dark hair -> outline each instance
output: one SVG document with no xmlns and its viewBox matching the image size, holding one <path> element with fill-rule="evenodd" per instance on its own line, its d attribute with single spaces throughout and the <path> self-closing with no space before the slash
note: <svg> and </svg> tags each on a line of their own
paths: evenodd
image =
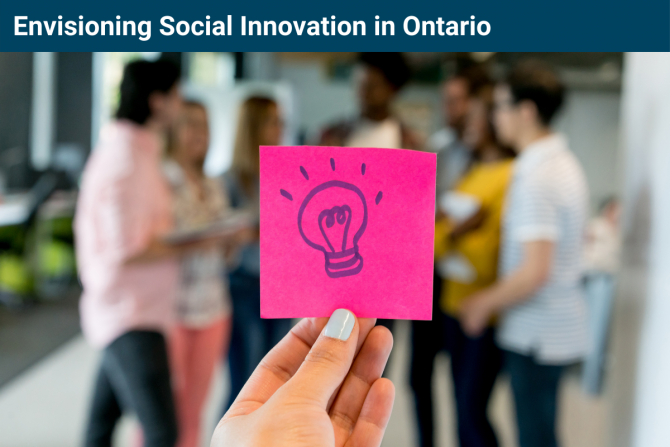
<svg viewBox="0 0 670 447">
<path fill-rule="evenodd" d="M 145 123 L 150 116 L 149 96 L 156 91 L 165 93 L 172 89 L 179 79 L 181 71 L 177 65 L 167 60 L 149 61 L 140 60 L 129 63 L 124 69 L 122 81 L 120 87 L 120 98 L 119 105 L 116 115 L 117 119 L 127 119 L 141 125 Z"/>
<path fill-rule="evenodd" d="M 454 75 L 452 79 L 461 79 L 467 82 L 468 88 L 468 96 L 473 97 L 479 95 L 484 89 L 489 88 L 492 84 L 492 80 L 486 68 L 482 64 L 476 63 L 471 63 L 459 68 Z"/>
<path fill-rule="evenodd" d="M 544 125 L 548 125 L 562 105 L 564 98 L 564 87 L 556 73 L 547 65 L 539 61 L 534 60 L 530 60 L 518 64 L 508 75 L 504 82 L 509 86 L 515 103 L 527 100 L 532 101 L 536 106 L 540 120 Z"/>
<path fill-rule="evenodd" d="M 516 152 L 511 148 L 502 143 L 498 137 L 497 131 L 492 119 L 494 110 L 493 93 L 493 84 L 485 84 L 480 87 L 477 92 L 473 94 L 473 98 L 482 102 L 486 114 L 487 130 L 489 134 L 490 143 L 491 143 L 497 148 L 502 159 L 516 158 Z M 480 159 L 480 153 L 477 151 L 474 156 L 472 162 L 476 161 Z"/>
<path fill-rule="evenodd" d="M 407 63 L 401 53 L 397 52 L 367 52 L 359 54 L 359 62 L 370 67 L 380 70 L 383 75 L 387 80 L 391 84 L 398 90 L 404 86 L 410 79 L 411 71 Z"/>
</svg>

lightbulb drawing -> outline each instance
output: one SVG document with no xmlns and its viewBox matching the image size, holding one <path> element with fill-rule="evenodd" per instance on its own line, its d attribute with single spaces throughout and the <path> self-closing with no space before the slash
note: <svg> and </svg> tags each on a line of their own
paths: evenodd
<svg viewBox="0 0 670 447">
<path fill-rule="evenodd" d="M 361 272 L 364 266 L 363 257 L 359 251 L 358 243 L 367 228 L 368 218 L 368 208 L 366 199 L 362 191 L 354 184 L 339 180 L 330 180 L 313 188 L 302 201 L 297 218 L 298 230 L 302 238 L 307 245 L 324 253 L 326 274 L 331 278 L 340 278 L 355 275 Z M 287 199 L 293 201 L 293 195 L 281 188 L 279 193 Z M 304 178 L 309 181 L 309 175 L 302 165 L 300 171 Z M 382 192 L 379 191 L 374 201 L 378 205 L 382 198 Z M 330 162 L 331 169 L 335 172 L 335 161 L 331 157 Z M 365 175 L 366 166 L 362 163 L 360 175 Z"/>
</svg>

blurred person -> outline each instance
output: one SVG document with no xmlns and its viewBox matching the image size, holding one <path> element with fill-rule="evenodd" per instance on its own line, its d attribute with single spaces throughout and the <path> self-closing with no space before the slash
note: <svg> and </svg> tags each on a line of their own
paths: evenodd
<svg viewBox="0 0 670 447">
<path fill-rule="evenodd" d="M 602 202 L 599 208 L 597 215 L 589 221 L 586 234 L 586 243 L 584 247 L 584 255 L 585 271 L 586 275 L 605 273 L 611 276 L 618 272 L 621 243 L 620 239 L 619 222 L 621 210 L 621 205 L 616 197 L 609 197 Z"/>
<path fill-rule="evenodd" d="M 360 53 L 356 75 L 358 104 L 360 111 L 358 116 L 335 124 L 325 129 L 321 134 L 319 144 L 325 146 L 339 146 L 362 147 L 418 149 L 420 144 L 417 137 L 393 112 L 392 107 L 395 99 L 400 91 L 410 78 L 410 69 L 401 53 L 373 53 Z"/>
<path fill-rule="evenodd" d="M 179 288 L 176 301 L 177 323 L 170 336 L 169 342 L 173 379 L 173 385 L 179 431 L 178 447 L 196 447 L 200 445 L 201 417 L 216 364 L 226 354 L 230 337 L 232 307 L 225 273 L 225 262 L 223 250 L 219 246 L 189 253 L 180 259 L 181 269 Z M 224 217 L 230 208 L 228 198 L 219 181 L 205 176 L 203 168 L 209 145 L 209 123 L 206 109 L 200 102 L 186 101 L 171 134 L 168 158 L 163 167 L 172 186 L 174 222 L 177 230 L 197 229 L 215 223 Z"/>
<path fill-rule="evenodd" d="M 310 318 L 301 320 L 265 357 L 228 411 L 218 424 L 211 443 L 211 447 L 246 446 L 309 447 L 326 445 L 336 447 L 355 446 L 380 447 L 391 413 L 395 395 L 393 383 L 381 377 L 394 341 L 387 328 L 375 327 L 375 319 L 357 319 L 349 310 L 337 309 L 329 318 Z"/>
<path fill-rule="evenodd" d="M 163 243 L 160 239 L 173 228 L 170 190 L 161 170 L 162 145 L 167 131 L 179 113 L 181 100 L 178 84 L 180 69 L 170 62 L 160 60 L 156 62 L 134 61 L 125 67 L 120 88 L 120 103 L 115 119 L 102 130 L 96 150 L 92 152 L 84 171 L 75 222 L 78 262 L 83 290 L 80 306 L 83 332 L 89 343 L 103 350 L 85 435 L 85 446 L 110 446 L 115 425 L 124 411 L 133 412 L 139 419 L 146 447 L 173 447 L 178 439 L 165 338 L 173 321 L 174 298 L 178 276 L 177 251 Z"/>
<path fill-rule="evenodd" d="M 585 294 L 589 311 L 589 322 L 590 338 L 593 348 L 584 361 L 582 383 L 584 390 L 589 393 L 595 395 L 601 392 L 607 340 L 614 296 L 615 278 L 619 265 L 621 242 L 619 227 L 620 204 L 616 197 L 610 197 L 605 200 L 600 207 L 599 214 L 590 221 L 587 230 L 584 251 L 585 276 L 584 281 Z"/>
<path fill-rule="evenodd" d="M 437 219 L 435 231 L 435 257 L 440 263 L 440 272 L 444 279 L 440 301 L 444 325 L 444 346 L 449 354 L 456 403 L 459 443 L 461 447 L 494 447 L 499 445 L 487 415 L 489 398 L 502 364 L 502 355 L 495 343 L 493 320 L 489 320 L 481 335 L 471 336 L 465 333 L 458 319 L 461 306 L 473 294 L 488 287 L 496 281 L 502 215 L 507 188 L 511 177 L 513 152 L 499 143 L 492 125 L 492 110 L 491 87 L 485 87 L 471 100 L 463 132 L 463 142 L 472 152 L 472 163 L 449 197 L 444 215 Z"/>
<path fill-rule="evenodd" d="M 582 246 L 588 207 L 588 190 L 583 171 L 564 138 L 551 130 L 550 124 L 563 102 L 564 87 L 554 72 L 539 62 L 530 61 L 521 64 L 512 70 L 505 80 L 496 86 L 494 122 L 499 139 L 519 153 L 506 200 L 501 248 L 500 279 L 492 286 L 475 294 L 464 302 L 461 309 L 461 323 L 466 333 L 472 337 L 483 334 L 492 316 L 500 312 L 500 321 L 496 339 L 504 354 L 505 369 L 509 372 L 515 405 L 520 447 L 554 447 L 558 445 L 556 432 L 557 395 L 561 376 L 566 366 L 581 360 L 588 351 L 588 336 L 585 304 L 580 286 Z"/>
<path fill-rule="evenodd" d="M 230 291 L 233 305 L 233 320 L 231 342 L 228 358 L 231 378 L 230 398 L 224 409 L 230 406 L 259 363 L 271 348 L 289 332 L 291 325 L 290 319 L 260 319 L 260 248 L 257 230 L 253 241 L 239 249 L 237 267 L 232 270 L 229 276 Z M 254 96 L 245 100 L 240 110 L 231 169 L 223 176 L 229 196 L 230 204 L 234 208 L 247 210 L 258 216 L 259 212 L 259 145 L 280 145 L 283 127 L 280 109 L 274 100 L 263 97 Z"/>
<path fill-rule="evenodd" d="M 400 91 L 410 79 L 411 71 L 402 54 L 397 52 L 364 52 L 359 55 L 357 78 L 357 92 L 360 112 L 359 116 L 333 125 L 323 131 L 319 144 L 323 146 L 337 146 L 360 147 L 418 149 L 421 145 L 415 133 L 404 124 L 392 111 L 393 103 Z M 381 319 L 377 322 L 393 331 L 393 320 Z"/>
<path fill-rule="evenodd" d="M 477 93 L 490 84 L 491 80 L 485 67 L 479 64 L 469 64 L 457 70 L 455 74 L 444 82 L 441 89 L 441 95 L 445 119 L 445 127 L 430 137 L 427 143 L 427 149 L 437 154 L 438 163 L 437 168 L 437 197 L 446 192 L 452 190 L 470 164 L 472 153 L 463 142 L 463 137 L 470 106 L 471 100 Z"/>
<path fill-rule="evenodd" d="M 437 199 L 451 191 L 472 163 L 472 152 L 463 142 L 467 118 L 473 97 L 491 81 L 487 73 L 481 65 L 469 65 L 458 70 L 453 77 L 446 80 L 442 87 L 443 106 L 446 118 L 446 128 L 439 131 L 428 140 L 428 150 L 437 153 Z M 412 321 L 410 383 L 413 392 L 420 447 L 430 447 L 434 446 L 434 412 L 432 379 L 436 355 L 444 349 L 443 316 L 440 308 L 443 280 L 436 268 L 434 273 L 433 286 L 433 319 L 429 321 Z"/>
</svg>

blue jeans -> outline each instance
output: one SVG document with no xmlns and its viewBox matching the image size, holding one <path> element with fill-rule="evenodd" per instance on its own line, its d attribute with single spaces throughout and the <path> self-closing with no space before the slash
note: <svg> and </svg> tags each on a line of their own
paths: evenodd
<svg viewBox="0 0 670 447">
<path fill-rule="evenodd" d="M 515 403 L 519 442 L 519 447 L 558 447 L 555 428 L 556 424 L 557 397 L 559 383 L 564 367 L 560 365 L 545 365 L 537 363 L 533 357 L 505 351 L 505 367 L 510 376 L 512 391 Z"/>
<path fill-rule="evenodd" d="M 451 368 L 456 402 L 458 434 L 460 447 L 496 447 L 498 444 L 496 436 L 488 418 L 487 411 L 488 404 L 492 389 L 502 365 L 502 356 L 501 352 L 494 342 L 494 328 L 489 328 L 480 336 L 476 338 L 471 338 L 464 333 L 458 320 L 449 316 L 444 316 L 444 343 L 451 360 Z"/>
<path fill-rule="evenodd" d="M 596 395 L 601 394 L 609 331 L 614 295 L 614 288 L 615 284 L 613 275 L 605 273 L 595 273 L 587 276 L 584 283 L 586 299 L 589 311 L 589 326 L 592 346 L 592 350 L 584 361 L 582 380 L 583 389 L 589 394 Z"/>
<path fill-rule="evenodd" d="M 231 381 L 230 399 L 224 404 L 223 413 L 230 407 L 256 367 L 267 353 L 289 332 L 291 325 L 291 319 L 260 319 L 260 280 L 258 276 L 251 275 L 239 269 L 230 274 L 229 280 L 233 311 L 231 340 L 228 357 Z"/>
</svg>

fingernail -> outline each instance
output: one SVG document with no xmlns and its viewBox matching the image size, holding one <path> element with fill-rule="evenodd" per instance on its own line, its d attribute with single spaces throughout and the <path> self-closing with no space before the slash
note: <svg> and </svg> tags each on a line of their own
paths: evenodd
<svg viewBox="0 0 670 447">
<path fill-rule="evenodd" d="M 355 318 L 352 312 L 345 309 L 337 309 L 332 314 L 325 328 L 324 336 L 339 339 L 345 342 L 349 337 L 355 324 Z"/>
</svg>

